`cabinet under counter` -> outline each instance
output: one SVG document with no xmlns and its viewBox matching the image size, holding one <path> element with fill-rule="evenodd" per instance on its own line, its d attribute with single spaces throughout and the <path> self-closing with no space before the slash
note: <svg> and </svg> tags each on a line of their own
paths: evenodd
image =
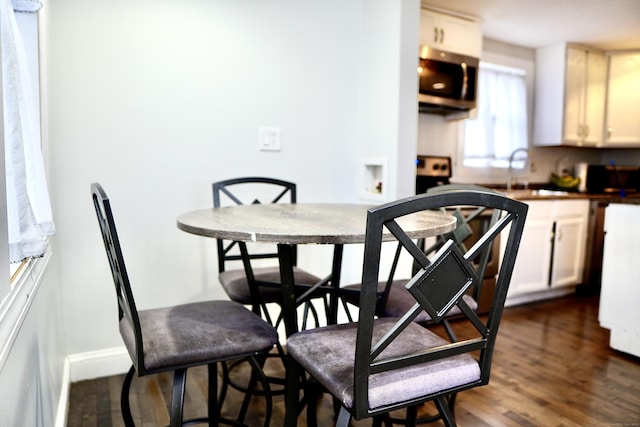
<svg viewBox="0 0 640 427">
<path fill-rule="evenodd" d="M 587 198 L 580 199 L 544 200 L 527 200 L 529 210 L 508 294 L 507 305 L 514 305 L 562 296 L 575 292 L 575 287 L 583 281 L 585 255 L 590 202 Z"/>
</svg>

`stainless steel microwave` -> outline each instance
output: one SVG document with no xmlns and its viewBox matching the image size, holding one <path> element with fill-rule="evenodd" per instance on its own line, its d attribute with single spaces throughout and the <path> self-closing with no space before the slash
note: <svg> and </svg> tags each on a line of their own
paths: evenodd
<svg viewBox="0 0 640 427">
<path fill-rule="evenodd" d="M 466 111 L 476 107 L 479 59 L 463 55 L 443 51 L 426 46 L 421 46 L 418 71 L 419 81 L 419 93 L 418 97 L 419 111 L 427 113 L 440 113 L 444 114 L 454 111 Z"/>
</svg>

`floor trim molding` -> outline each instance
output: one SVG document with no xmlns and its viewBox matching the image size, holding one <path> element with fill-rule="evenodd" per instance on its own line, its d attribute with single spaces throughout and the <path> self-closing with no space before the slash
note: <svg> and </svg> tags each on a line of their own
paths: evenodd
<svg viewBox="0 0 640 427">
<path fill-rule="evenodd" d="M 60 396 L 58 404 L 55 423 L 55 427 L 65 427 L 67 423 L 71 384 L 75 382 L 115 375 L 123 374 L 127 372 L 131 365 L 131 360 L 125 347 L 119 347 L 69 355 L 65 359 L 62 376 Z"/>
<path fill-rule="evenodd" d="M 131 360 L 125 346 L 69 355 L 67 359 L 69 363 L 69 369 L 70 373 L 69 378 L 70 382 L 74 382 L 126 373 L 129 369 L 131 365 Z"/>
</svg>

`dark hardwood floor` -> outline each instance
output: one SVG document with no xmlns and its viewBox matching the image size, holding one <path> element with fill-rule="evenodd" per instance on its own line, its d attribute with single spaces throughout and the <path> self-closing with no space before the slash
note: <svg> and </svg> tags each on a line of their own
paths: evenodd
<svg viewBox="0 0 640 427">
<path fill-rule="evenodd" d="M 640 359 L 612 350 L 608 346 L 609 332 L 599 327 L 597 297 L 572 297 L 565 298 L 506 309 L 495 350 L 491 380 L 488 386 L 476 388 L 459 394 L 456 405 L 456 418 L 459 426 L 581 426 L 640 426 Z M 119 397 L 123 376 L 116 376 L 71 384 L 68 427 L 99 427 L 122 426 Z M 168 424 L 167 408 L 171 378 L 168 374 L 134 379 L 131 400 L 137 426 L 158 426 Z M 202 369 L 190 370 L 185 415 L 203 413 L 206 391 L 206 377 Z M 331 400 L 325 395 L 319 405 L 319 427 L 333 425 Z M 259 398 L 254 398 L 246 424 L 252 426 L 262 425 L 263 408 Z M 282 426 L 284 405 L 282 395 L 275 398 L 271 426 Z M 235 414 L 242 396 L 231 391 L 224 408 L 226 414 Z M 352 426 L 369 426 L 369 420 L 360 420 Z M 267 368 L 274 372 L 283 370 L 274 363 Z M 307 424 L 303 413 L 299 421 L 300 427 Z M 425 404 L 421 412 L 431 412 L 432 407 Z M 457 333 L 462 337 L 466 332 L 458 327 Z"/>
</svg>

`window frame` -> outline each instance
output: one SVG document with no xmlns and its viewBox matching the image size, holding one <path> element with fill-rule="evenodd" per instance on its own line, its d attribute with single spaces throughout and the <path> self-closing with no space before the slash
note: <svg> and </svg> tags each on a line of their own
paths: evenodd
<svg viewBox="0 0 640 427">
<path fill-rule="evenodd" d="M 500 167 L 474 167 L 464 166 L 464 136 L 465 128 L 464 121 L 460 121 L 457 134 L 456 155 L 456 160 L 454 175 L 457 182 L 464 183 L 493 184 L 506 182 L 506 176 L 507 172 L 506 168 Z M 525 70 L 525 80 L 527 101 L 527 124 L 528 148 L 530 148 L 532 139 L 533 107 L 533 99 L 535 75 L 535 57 L 514 56 L 510 56 L 498 53 L 484 51 L 481 61 L 503 67 Z M 477 111 L 473 110 L 470 118 L 474 118 Z"/>
<path fill-rule="evenodd" d="M 52 255 L 50 243 L 42 257 L 27 259 L 19 263 L 10 264 L 9 259 L 9 250 L 7 221 L 6 172 L 4 158 L 4 116 L 3 103 L 0 103 L 0 176 L 0 367 L 3 366 L 12 349 L 15 340 L 20 332 L 22 325 L 37 294 Z M 46 157 L 44 135 L 42 131 L 43 121 L 43 114 L 41 110 L 43 103 L 40 78 L 41 63 L 40 59 L 41 31 L 42 22 L 38 13 L 16 13 L 16 18 L 27 52 L 27 59 L 33 92 L 36 100 L 40 137 L 46 166 Z M 0 84 L 0 96 L 3 96 L 4 85 Z M 2 67 L 0 67 L 0 81 L 2 81 Z"/>
</svg>

